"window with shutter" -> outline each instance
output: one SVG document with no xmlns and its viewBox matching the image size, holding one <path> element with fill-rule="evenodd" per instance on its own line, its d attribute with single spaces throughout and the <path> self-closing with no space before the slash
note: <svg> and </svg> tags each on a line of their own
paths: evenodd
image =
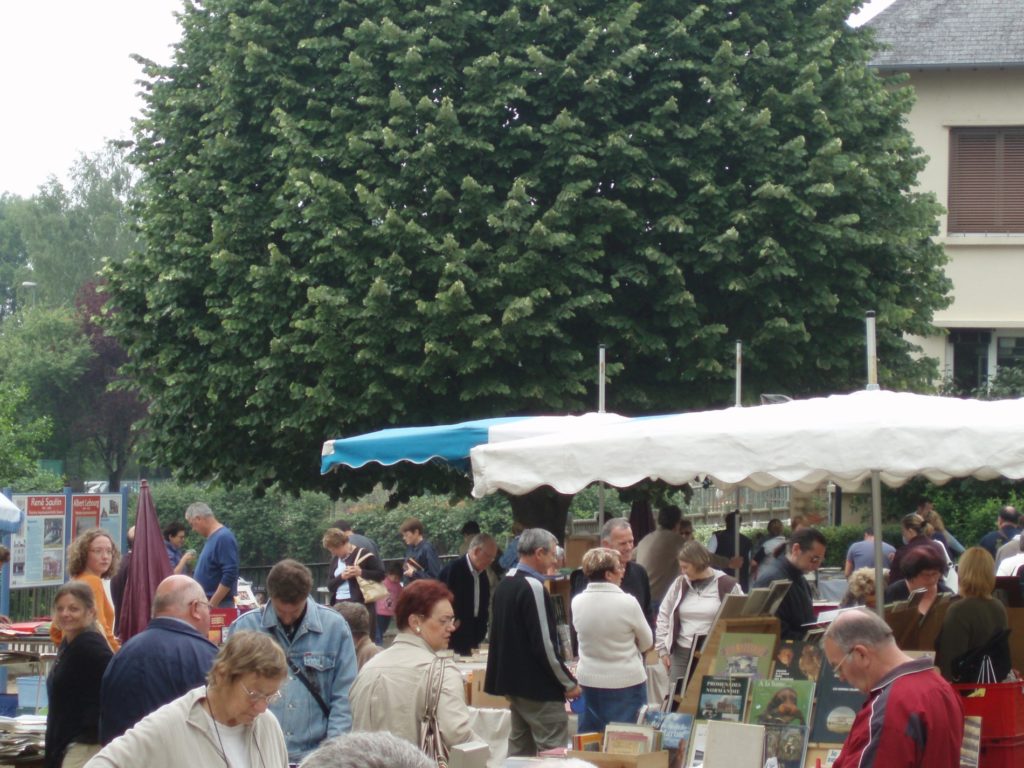
<svg viewBox="0 0 1024 768">
<path fill-rule="evenodd" d="M 1006 128 L 955 128 L 951 130 L 948 214 L 948 233 L 1024 233 L 1024 127 Z"/>
</svg>

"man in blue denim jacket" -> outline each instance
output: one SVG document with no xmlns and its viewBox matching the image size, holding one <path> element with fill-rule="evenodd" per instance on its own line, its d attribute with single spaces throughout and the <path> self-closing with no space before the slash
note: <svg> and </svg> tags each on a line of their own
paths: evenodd
<svg viewBox="0 0 1024 768">
<path fill-rule="evenodd" d="M 261 611 L 252 611 L 240 617 L 232 627 L 232 632 L 247 630 L 269 632 L 280 644 L 288 659 L 289 679 L 281 689 L 282 698 L 270 706 L 284 733 L 291 763 L 298 763 L 325 740 L 350 731 L 352 722 L 349 704 L 349 690 L 357 672 L 355 648 L 347 622 L 334 610 L 316 603 L 311 597 L 312 577 L 308 568 L 291 558 L 275 564 L 267 578 L 269 604 Z"/>
</svg>

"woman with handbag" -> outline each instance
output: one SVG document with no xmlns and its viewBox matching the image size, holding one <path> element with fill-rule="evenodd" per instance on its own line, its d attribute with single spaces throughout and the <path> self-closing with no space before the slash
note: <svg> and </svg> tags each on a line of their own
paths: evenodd
<svg viewBox="0 0 1024 768">
<path fill-rule="evenodd" d="M 969 658 L 977 656 L 974 667 L 979 666 L 984 655 L 992 660 L 996 681 L 1002 681 L 1010 672 L 1009 645 L 1004 631 L 1008 626 L 1006 608 L 992 594 L 995 587 L 995 566 L 993 556 L 982 547 L 975 546 L 967 549 L 959 561 L 959 598 L 950 605 L 945 615 L 941 631 L 936 643 L 936 664 L 947 681 L 970 683 L 977 682 L 978 669 L 970 669 Z"/>
<path fill-rule="evenodd" d="M 322 540 L 323 547 L 332 553 L 333 557 L 328 572 L 332 575 L 327 584 L 331 605 L 346 601 L 354 602 L 366 605 L 372 623 L 376 622 L 374 607 L 376 600 L 387 595 L 387 591 L 383 584 L 385 570 L 379 559 L 370 550 L 358 548 L 349 540 L 349 535 L 337 528 L 330 528 L 325 533 Z"/>
<path fill-rule="evenodd" d="M 405 587 L 394 610 L 398 632 L 391 646 L 374 657 L 359 671 L 350 693 L 354 731 L 388 731 L 422 748 L 434 758 L 444 758 L 451 746 L 477 739 L 470 727 L 471 714 L 465 700 L 465 683 L 447 651 L 449 637 L 457 625 L 452 604 L 452 594 L 443 583 L 432 579 L 420 579 Z"/>
</svg>

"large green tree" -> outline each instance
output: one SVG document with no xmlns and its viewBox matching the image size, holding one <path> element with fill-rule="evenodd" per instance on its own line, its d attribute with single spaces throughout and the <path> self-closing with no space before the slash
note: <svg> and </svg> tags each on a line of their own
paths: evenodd
<svg viewBox="0 0 1024 768">
<path fill-rule="evenodd" d="M 16 223 L 29 268 L 22 278 L 35 283 L 39 295 L 30 295 L 27 302 L 71 307 L 79 290 L 95 279 L 104 259 L 117 264 L 136 246 L 134 219 L 130 204 L 135 177 L 132 166 L 125 161 L 126 147 L 109 143 L 102 151 L 81 156 L 69 171 L 70 183 L 66 185 L 53 176 L 41 186 L 34 196 L 17 207 Z"/>
<path fill-rule="evenodd" d="M 856 0 L 504 2 L 431 0 L 209 0 L 184 6 L 182 39 L 169 66 L 148 65 L 147 110 L 136 130 L 144 253 L 108 271 L 118 311 L 113 326 L 149 399 L 153 456 L 186 477 L 298 488 L 318 485 L 316 447 L 322 438 L 398 424 L 427 423 L 518 412 L 566 412 L 593 407 L 595 347 L 609 346 L 612 409 L 635 414 L 730 402 L 734 338 L 744 340 L 746 390 L 812 393 L 859 388 L 864 378 L 863 312 L 877 310 L 882 384 L 901 387 L 922 382 L 929 363 L 914 360 L 903 334 L 928 332 L 932 311 L 946 302 L 942 250 L 931 242 L 938 206 L 913 188 L 924 161 L 902 122 L 913 96 L 869 70 L 870 34 L 844 24 Z M 337 475 L 322 482 L 333 492 L 350 490 Z"/>
</svg>

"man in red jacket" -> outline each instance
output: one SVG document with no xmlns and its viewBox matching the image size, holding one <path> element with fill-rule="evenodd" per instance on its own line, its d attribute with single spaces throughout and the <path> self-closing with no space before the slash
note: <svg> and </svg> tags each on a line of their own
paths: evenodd
<svg viewBox="0 0 1024 768">
<path fill-rule="evenodd" d="M 842 613 L 833 621 L 825 635 L 824 650 L 836 676 L 869 695 L 857 716 L 833 768 L 958 768 L 963 735 L 963 709 L 959 696 L 941 676 L 928 658 L 912 659 L 899 649 L 887 624 L 873 612 L 860 609 Z"/>
</svg>

